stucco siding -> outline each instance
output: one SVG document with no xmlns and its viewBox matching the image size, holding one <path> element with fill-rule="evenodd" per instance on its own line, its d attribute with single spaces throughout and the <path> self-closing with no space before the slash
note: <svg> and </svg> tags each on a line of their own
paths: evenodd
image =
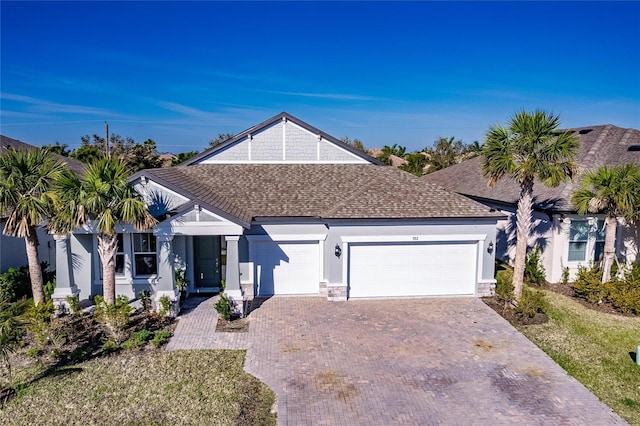
<svg viewBox="0 0 640 426">
<path fill-rule="evenodd" d="M 95 284 L 93 269 L 93 255 L 98 256 L 97 250 L 94 250 L 93 241 L 93 236 L 89 234 L 72 234 L 69 239 L 72 255 L 71 268 L 72 266 L 73 281 L 78 288 L 80 300 L 87 300 L 92 296 L 98 294 L 102 294 L 102 286 Z"/>
</svg>

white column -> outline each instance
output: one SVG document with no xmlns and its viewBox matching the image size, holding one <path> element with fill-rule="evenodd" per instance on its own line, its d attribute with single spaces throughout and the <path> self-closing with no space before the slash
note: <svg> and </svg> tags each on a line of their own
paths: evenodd
<svg viewBox="0 0 640 426">
<path fill-rule="evenodd" d="M 240 286 L 239 255 L 238 243 L 239 241 L 239 236 L 224 236 L 227 244 L 227 255 L 226 273 L 225 282 L 226 280 L 225 294 L 230 297 L 238 301 L 242 301 L 242 294 Z"/>
<path fill-rule="evenodd" d="M 63 306 L 67 308 L 68 304 L 65 298 L 79 294 L 80 292 L 75 283 L 73 275 L 71 250 L 70 249 L 69 235 L 54 235 L 56 250 L 55 254 L 56 258 L 56 287 L 52 296 L 52 300 L 57 307 Z"/>
</svg>

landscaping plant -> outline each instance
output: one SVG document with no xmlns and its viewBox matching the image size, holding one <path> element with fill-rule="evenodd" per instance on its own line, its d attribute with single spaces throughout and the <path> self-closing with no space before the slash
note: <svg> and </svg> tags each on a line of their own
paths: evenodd
<svg viewBox="0 0 640 426">
<path fill-rule="evenodd" d="M 540 248 L 537 246 L 528 253 L 525 262 L 525 267 L 524 276 L 528 283 L 533 284 L 540 286 L 544 285 L 546 281 L 545 274 L 545 269 L 543 265 L 542 266 L 541 252 Z"/>
<path fill-rule="evenodd" d="M 123 341 L 126 333 L 125 329 L 129 323 L 130 317 L 134 307 L 130 306 L 128 297 L 121 295 L 117 296 L 114 304 L 108 305 L 101 295 L 94 296 L 95 308 L 94 314 L 97 321 L 104 324 L 111 338 L 116 345 Z"/>
<path fill-rule="evenodd" d="M 220 316 L 222 318 L 227 321 L 231 320 L 233 312 L 232 305 L 231 307 L 231 302 L 227 296 L 223 294 L 221 294 L 219 299 L 215 305 L 214 304 L 215 309 Z"/>
</svg>

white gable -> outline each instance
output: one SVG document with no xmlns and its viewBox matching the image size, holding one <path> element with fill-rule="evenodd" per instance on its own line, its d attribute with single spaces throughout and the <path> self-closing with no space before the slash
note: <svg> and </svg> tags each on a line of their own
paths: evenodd
<svg viewBox="0 0 640 426">
<path fill-rule="evenodd" d="M 189 200 L 187 197 L 169 189 L 146 178 L 137 178 L 133 184 L 134 190 L 140 194 L 147 205 L 151 214 L 155 216 L 158 216 L 176 208 Z"/>
<path fill-rule="evenodd" d="M 291 121 L 283 119 L 254 131 L 243 138 L 224 148 L 216 150 L 209 155 L 199 160 L 197 164 L 294 163 L 357 164 L 369 164 L 367 160 L 322 137 Z"/>
<path fill-rule="evenodd" d="M 153 231 L 157 234 L 184 235 L 222 235 L 229 234 L 238 235 L 242 234 L 243 230 L 242 226 L 228 220 L 214 213 L 196 205 L 194 205 L 191 209 L 169 218 L 155 227 Z"/>
</svg>

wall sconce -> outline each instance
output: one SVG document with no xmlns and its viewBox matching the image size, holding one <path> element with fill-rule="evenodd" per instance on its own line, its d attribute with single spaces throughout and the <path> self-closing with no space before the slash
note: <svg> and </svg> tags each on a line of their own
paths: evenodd
<svg viewBox="0 0 640 426">
<path fill-rule="evenodd" d="M 489 254 L 493 253 L 494 247 L 494 245 L 492 241 L 491 241 L 488 246 L 487 250 Z"/>
<path fill-rule="evenodd" d="M 342 250 L 339 244 L 336 244 L 334 253 L 336 257 L 340 258 L 342 251 Z"/>
</svg>

